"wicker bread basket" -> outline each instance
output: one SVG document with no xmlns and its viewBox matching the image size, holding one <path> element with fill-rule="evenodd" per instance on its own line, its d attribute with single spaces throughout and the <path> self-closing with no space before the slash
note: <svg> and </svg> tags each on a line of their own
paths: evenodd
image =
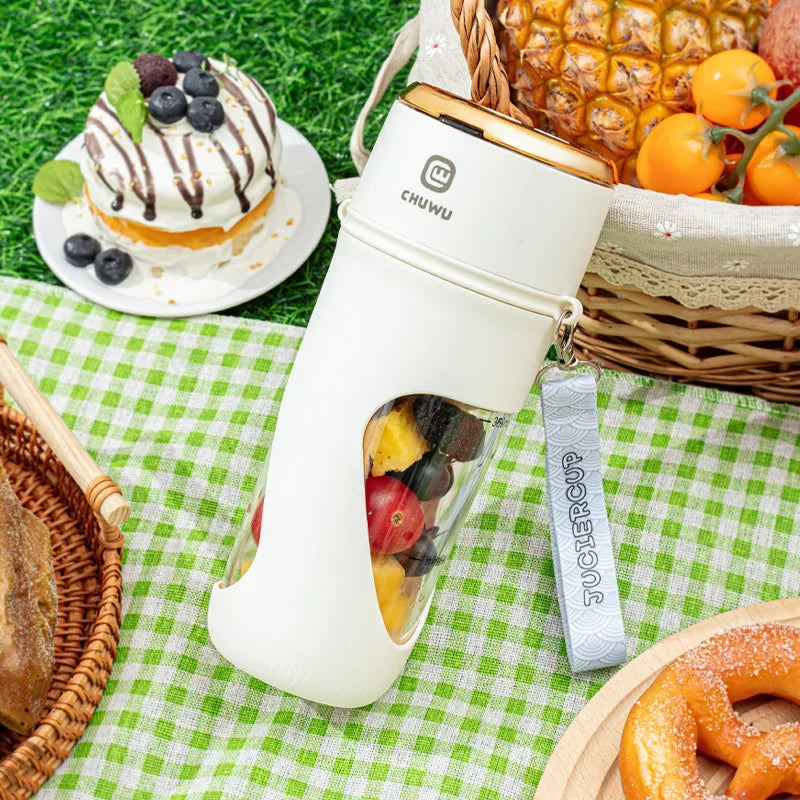
<svg viewBox="0 0 800 800">
<path fill-rule="evenodd" d="M 27 738 L 0 727 L 0 799 L 21 800 L 34 794 L 69 753 L 82 734 L 100 700 L 116 654 L 121 616 L 121 559 L 123 540 L 119 527 L 131 513 L 116 484 L 101 471 L 11 355 L 4 338 L 0 337 L 0 383 L 24 411 L 25 415 L 6 404 L 0 387 L 0 457 L 15 491 L 24 507 L 36 514 L 50 529 L 58 598 L 58 615 L 55 636 L 55 670 L 45 715 Z"/>
<path fill-rule="evenodd" d="M 595 358 L 610 367 L 637 371 L 687 382 L 700 382 L 739 388 L 773 400 L 800 403 L 800 325 L 796 308 L 769 313 L 751 306 L 729 310 L 712 307 L 688 308 L 671 297 L 653 296 L 633 286 L 613 285 L 599 275 L 587 272 L 579 297 L 586 309 L 575 341 L 584 356 Z M 525 122 L 531 121 L 513 105 L 506 71 L 502 62 L 493 27 L 493 21 L 482 0 L 450 0 L 451 15 L 459 37 L 471 80 L 471 91 L 474 101 Z"/>
</svg>

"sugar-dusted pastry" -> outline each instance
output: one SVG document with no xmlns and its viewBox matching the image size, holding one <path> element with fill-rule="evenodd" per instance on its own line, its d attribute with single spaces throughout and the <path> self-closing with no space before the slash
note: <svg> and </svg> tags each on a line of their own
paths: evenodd
<svg viewBox="0 0 800 800">
<path fill-rule="evenodd" d="M 5 470 L 0 465 L 0 724 L 20 733 L 28 733 L 42 716 L 54 671 L 54 637 L 56 621 L 57 600 L 49 530 L 34 514 L 23 508 L 10 485 Z"/>
<path fill-rule="evenodd" d="M 712 637 L 669 665 L 633 706 L 622 734 L 619 764 L 625 800 L 714 800 L 701 779 L 696 758 L 697 751 L 738 768 L 724 797 L 734 800 L 762 800 L 780 793 L 800 794 L 800 723 L 784 724 L 764 733 L 739 719 L 731 704 L 762 694 L 771 695 L 800 703 L 800 628 L 775 623 L 736 628 Z"/>
</svg>

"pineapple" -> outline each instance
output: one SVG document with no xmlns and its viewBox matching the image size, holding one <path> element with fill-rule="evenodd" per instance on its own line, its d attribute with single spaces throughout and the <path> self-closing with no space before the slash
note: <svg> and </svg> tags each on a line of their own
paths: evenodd
<svg viewBox="0 0 800 800">
<path fill-rule="evenodd" d="M 373 554 L 372 560 L 373 577 L 380 610 L 385 625 L 389 634 L 398 635 L 402 631 L 406 624 L 411 610 L 410 599 L 404 592 L 405 571 L 403 567 L 393 556 Z"/>
<path fill-rule="evenodd" d="M 695 67 L 713 53 L 732 48 L 755 49 L 763 20 L 776 0 L 641 0 L 499 0 L 496 14 L 502 55 L 508 71 L 514 103 L 536 123 L 549 128 L 561 137 L 603 155 L 616 163 L 623 181 L 635 184 L 635 156 L 651 128 L 674 112 L 692 111 L 691 82 Z"/>
<path fill-rule="evenodd" d="M 380 476 L 392 471 L 402 472 L 420 459 L 432 446 L 419 432 L 415 420 L 413 406 L 413 398 L 406 398 L 398 403 L 386 416 L 377 419 L 373 428 L 367 427 L 365 434 L 365 456 L 372 455 L 371 475 Z"/>
</svg>

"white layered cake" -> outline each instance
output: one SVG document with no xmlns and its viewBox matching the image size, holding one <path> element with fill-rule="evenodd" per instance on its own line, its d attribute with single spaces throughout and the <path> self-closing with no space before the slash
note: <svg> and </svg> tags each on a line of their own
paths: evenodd
<svg viewBox="0 0 800 800">
<path fill-rule="evenodd" d="M 280 175 L 281 145 L 274 104 L 257 81 L 238 68 L 186 50 L 170 60 L 150 53 L 133 62 L 141 81 L 141 92 L 148 111 L 139 136 L 126 129 L 120 104 L 116 107 L 104 91 L 89 112 L 80 163 L 85 182 L 83 202 L 66 206 L 63 217 L 67 234 L 82 233 L 94 236 L 104 248 L 118 248 L 133 259 L 130 274 L 116 288 L 133 295 L 150 296 L 165 302 L 210 299 L 247 281 L 258 270 L 266 268 L 299 223 L 302 211 L 298 195 L 283 184 Z"/>
</svg>

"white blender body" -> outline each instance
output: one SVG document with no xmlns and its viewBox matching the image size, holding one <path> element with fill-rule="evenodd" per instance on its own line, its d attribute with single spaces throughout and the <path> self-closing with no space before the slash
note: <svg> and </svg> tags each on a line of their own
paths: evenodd
<svg viewBox="0 0 800 800">
<path fill-rule="evenodd" d="M 218 650 L 238 667 L 276 687 L 316 702 L 354 708 L 377 700 L 400 674 L 424 622 L 435 581 L 501 432 L 505 415 L 520 411 L 561 316 L 580 313 L 573 298 L 605 219 L 615 181 L 613 167 L 592 155 L 430 87 L 415 84 L 394 104 L 352 201 L 341 210 L 342 224 L 334 256 L 284 393 L 269 459 L 222 583 L 213 587 L 208 618 L 211 638 Z M 374 525 L 379 512 L 369 493 L 377 487 L 400 489 L 409 505 L 387 517 L 387 527 L 407 536 L 405 545 Z M 450 479 L 435 492 L 417 479 L 423 462 Z M 419 558 L 423 542 L 434 557 Z M 465 451 L 463 430 L 473 432 Z"/>
</svg>

